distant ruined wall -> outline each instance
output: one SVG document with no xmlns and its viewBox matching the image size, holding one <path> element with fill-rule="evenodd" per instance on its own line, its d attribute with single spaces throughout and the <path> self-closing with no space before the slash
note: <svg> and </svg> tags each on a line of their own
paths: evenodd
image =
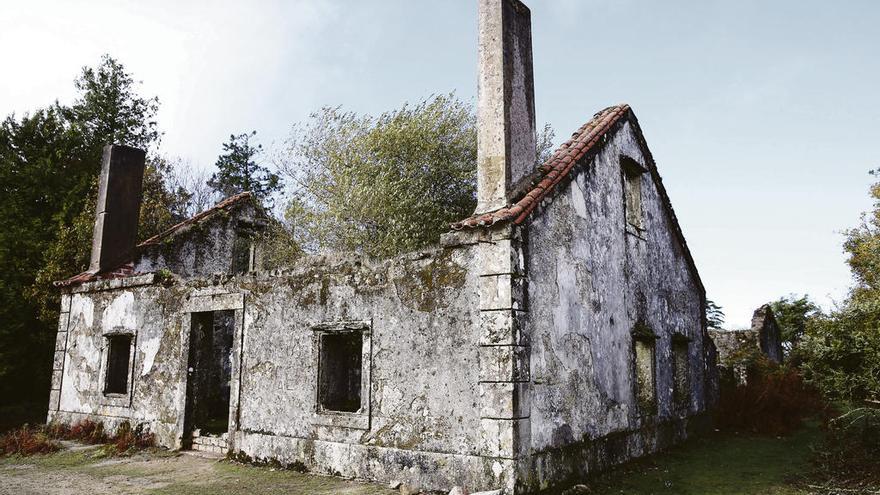
<svg viewBox="0 0 880 495">
<path fill-rule="evenodd" d="M 776 320 L 770 305 L 766 304 L 756 310 L 753 315 L 752 322 L 752 330 L 758 332 L 759 343 L 761 351 L 772 361 L 776 363 L 782 363 L 784 357 L 783 352 L 781 330 Z"/>
<path fill-rule="evenodd" d="M 683 423 L 673 421 L 706 412 L 705 359 L 703 344 L 702 294 L 692 275 L 649 172 L 642 175 L 642 205 L 645 231 L 638 232 L 625 222 L 623 181 L 619 156 L 626 155 L 647 166 L 628 122 L 590 163 L 581 169 L 528 224 L 528 318 L 531 340 L 531 442 L 534 483 L 537 487 L 650 452 L 683 436 Z M 655 332 L 657 414 L 640 413 L 635 400 L 633 331 L 639 321 Z M 684 408 L 676 407 L 673 400 L 672 341 L 674 333 L 688 338 L 689 401 Z M 622 440 L 616 448 L 593 442 L 610 434 Z"/>
</svg>

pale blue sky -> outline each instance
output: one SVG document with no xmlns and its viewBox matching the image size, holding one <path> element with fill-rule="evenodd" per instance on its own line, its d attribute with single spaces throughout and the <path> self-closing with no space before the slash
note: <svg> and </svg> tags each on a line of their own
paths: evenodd
<svg viewBox="0 0 880 495">
<path fill-rule="evenodd" d="M 746 325 L 755 306 L 790 292 L 809 293 L 825 305 L 842 298 L 851 279 L 841 250 L 842 230 L 857 224 L 860 212 L 869 208 L 867 170 L 880 167 L 875 147 L 880 130 L 880 1 L 766 1 L 532 0 L 538 124 L 551 123 L 560 141 L 603 107 L 623 101 L 631 104 L 639 118 L 710 296 L 725 308 L 731 326 Z M 210 168 L 229 133 L 256 129 L 266 146 L 283 137 L 289 127 L 323 105 L 340 105 L 359 112 L 380 112 L 437 93 L 453 91 L 472 102 L 476 91 L 476 0 L 429 0 L 128 1 L 0 0 L 0 67 L 0 114 L 23 111 L 73 96 L 72 80 L 82 65 L 94 65 L 105 51 L 117 57 L 144 82 L 144 92 L 160 96 L 164 152 Z"/>
</svg>

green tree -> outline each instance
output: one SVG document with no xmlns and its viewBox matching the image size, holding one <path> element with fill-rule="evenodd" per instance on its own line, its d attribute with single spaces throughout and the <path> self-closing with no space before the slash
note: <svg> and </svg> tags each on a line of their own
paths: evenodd
<svg viewBox="0 0 880 495">
<path fill-rule="evenodd" d="M 821 313 L 820 308 L 805 295 L 799 297 L 793 294 L 779 298 L 770 304 L 776 320 L 780 327 L 783 349 L 789 354 L 804 334 L 808 321 Z"/>
<path fill-rule="evenodd" d="M 114 58 L 105 55 L 96 68 L 85 67 L 75 83 L 79 95 L 71 106 L 56 104 L 18 118 L 11 114 L 0 126 L 0 180 L 4 201 L 0 202 L 0 322 L 0 402 L 46 399 L 58 314 L 58 295 L 50 282 L 75 274 L 87 266 L 94 213 L 97 178 L 100 170 L 102 149 L 106 143 L 126 144 L 150 150 L 157 146 L 159 138 L 155 117 L 159 100 L 138 96 L 136 82 Z M 149 227 L 145 231 L 158 229 L 170 220 L 158 218 L 168 212 L 157 208 L 145 208 L 143 223 Z M 152 187 L 148 173 L 145 195 L 150 202 L 157 189 Z"/>
<path fill-rule="evenodd" d="M 323 251 L 355 251 L 378 257 L 386 257 L 422 248 L 436 242 L 440 234 L 449 230 L 449 224 L 471 214 L 476 206 L 476 166 L 477 144 L 476 121 L 472 107 L 450 94 L 430 97 L 414 105 L 407 104 L 378 116 L 360 115 L 337 108 L 325 108 L 311 116 L 310 121 L 296 126 L 279 159 L 279 166 L 294 189 L 286 210 L 287 223 L 298 245 L 310 252 Z M 554 135 L 548 125 L 538 139 L 539 160 L 548 157 Z"/>
<path fill-rule="evenodd" d="M 256 131 L 236 135 L 231 135 L 229 141 L 223 144 L 224 153 L 219 156 L 216 165 L 218 171 L 208 180 L 208 185 L 217 192 L 226 197 L 247 191 L 252 192 L 257 199 L 264 204 L 269 202 L 270 196 L 280 190 L 282 186 L 279 176 L 256 162 L 262 152 L 262 145 L 253 145 L 250 140 L 256 135 Z"/>
<path fill-rule="evenodd" d="M 708 327 L 711 328 L 720 329 L 724 325 L 725 319 L 725 315 L 722 307 L 718 305 L 713 301 L 706 299 L 706 319 Z"/>
<path fill-rule="evenodd" d="M 40 301 L 29 296 L 37 273 L 44 264 L 46 252 L 56 239 L 56 229 L 61 222 L 75 215 L 77 193 L 70 189 L 86 181 L 80 177 L 89 166 L 89 153 L 79 129 L 70 126 L 56 106 L 26 114 L 20 120 L 10 115 L 0 126 L 0 189 L 3 199 L 0 203 L 0 329 L 0 404 L 15 402 L 22 397 L 33 399 L 37 394 L 46 395 L 51 357 L 52 327 L 39 319 Z"/>
<path fill-rule="evenodd" d="M 819 315 L 807 319 L 806 327 L 796 352 L 806 377 L 820 388 L 827 397 L 855 401 L 867 399 L 880 400 L 880 182 L 871 186 L 871 195 L 875 203 L 872 211 L 863 215 L 861 225 L 847 232 L 844 246 L 855 281 L 846 300 L 827 316 Z"/>
<path fill-rule="evenodd" d="M 143 98 L 137 91 L 138 83 L 119 61 L 105 54 L 96 68 L 84 67 L 80 76 L 75 82 L 75 86 L 79 93 L 77 100 L 68 108 L 64 109 L 71 123 L 82 128 L 88 146 L 99 149 L 108 143 L 121 144 L 148 150 L 158 146 L 160 138 L 156 117 L 159 107 L 158 97 Z"/>
</svg>

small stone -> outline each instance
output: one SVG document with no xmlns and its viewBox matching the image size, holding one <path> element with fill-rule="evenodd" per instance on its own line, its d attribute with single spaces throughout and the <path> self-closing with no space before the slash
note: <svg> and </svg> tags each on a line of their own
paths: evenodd
<svg viewBox="0 0 880 495">
<path fill-rule="evenodd" d="M 460 486 L 454 486 L 448 493 L 448 495 L 468 495 L 468 493 L 466 489 Z"/>
<path fill-rule="evenodd" d="M 402 484 L 402 482 L 398 480 L 394 480 L 389 483 L 389 488 L 393 490 L 397 490 Z"/>
<path fill-rule="evenodd" d="M 571 487 L 564 491 L 562 495 L 587 495 L 592 493 L 591 489 L 587 486 L 582 484 L 578 484 Z"/>
<path fill-rule="evenodd" d="M 420 493 L 419 488 L 405 483 L 400 485 L 399 489 L 400 495 L 416 495 Z"/>
</svg>

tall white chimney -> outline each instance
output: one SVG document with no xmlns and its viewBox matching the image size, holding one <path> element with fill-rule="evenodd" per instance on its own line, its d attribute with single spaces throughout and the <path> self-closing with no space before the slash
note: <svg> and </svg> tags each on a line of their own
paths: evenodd
<svg viewBox="0 0 880 495">
<path fill-rule="evenodd" d="M 520 0 L 479 0 L 479 82 L 477 112 L 478 122 L 478 202 L 476 213 L 484 213 L 505 206 L 509 201 L 509 195 L 517 182 L 533 170 L 536 159 L 536 134 L 531 30 L 531 15 L 529 10 Z"/>
</svg>

